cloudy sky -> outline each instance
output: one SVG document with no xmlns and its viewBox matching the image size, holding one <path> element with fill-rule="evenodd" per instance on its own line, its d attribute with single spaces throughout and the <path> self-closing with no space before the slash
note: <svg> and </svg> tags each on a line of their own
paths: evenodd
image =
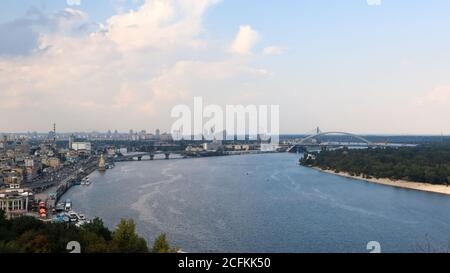
<svg viewBox="0 0 450 273">
<path fill-rule="evenodd" d="M 48 131 L 56 121 L 59 131 L 121 130 L 169 130 L 174 120 L 170 116 L 171 108 L 178 104 L 192 105 L 194 96 L 202 96 L 205 104 L 280 104 L 281 133 L 303 133 L 319 126 L 324 130 L 341 130 L 358 133 L 410 134 L 450 134 L 450 1 L 446 0 L 345 0 L 340 1 L 320 0 L 25 0 L 1 0 L 0 8 L 0 131 Z"/>
</svg>

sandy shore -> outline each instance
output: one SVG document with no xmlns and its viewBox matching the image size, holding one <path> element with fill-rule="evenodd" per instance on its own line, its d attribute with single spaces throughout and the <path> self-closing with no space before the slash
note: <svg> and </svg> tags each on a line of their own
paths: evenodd
<svg viewBox="0 0 450 273">
<path fill-rule="evenodd" d="M 342 172 L 340 173 L 336 173 L 330 170 L 323 170 L 317 167 L 312 168 L 319 171 L 353 179 L 366 181 L 369 182 L 374 183 L 391 186 L 401 188 L 405 188 L 415 190 L 430 192 L 443 194 L 450 195 L 450 186 L 448 187 L 444 185 L 436 185 L 425 183 L 413 182 L 402 180 L 393 180 L 381 178 L 382 179 L 371 178 L 371 179 L 360 176 L 351 176 L 350 174 Z"/>
</svg>

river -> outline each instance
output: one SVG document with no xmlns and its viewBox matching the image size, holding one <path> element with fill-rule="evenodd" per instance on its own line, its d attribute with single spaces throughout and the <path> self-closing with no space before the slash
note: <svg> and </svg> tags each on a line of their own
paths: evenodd
<svg viewBox="0 0 450 273">
<path fill-rule="evenodd" d="M 91 186 L 74 186 L 61 200 L 68 198 L 72 200 L 75 210 L 91 218 L 95 216 L 102 218 L 111 229 L 124 217 L 136 220 L 138 232 L 151 243 L 158 234 L 164 232 L 172 244 L 187 252 L 368 252 L 365 247 L 369 241 L 379 241 L 382 252 L 417 252 L 430 247 L 435 251 L 446 251 L 450 240 L 450 196 L 397 188 L 360 181 L 324 173 L 298 165 L 298 155 L 284 153 L 187 159 L 162 160 L 118 163 L 115 168 L 104 173 L 95 172 L 90 175 Z"/>
</svg>

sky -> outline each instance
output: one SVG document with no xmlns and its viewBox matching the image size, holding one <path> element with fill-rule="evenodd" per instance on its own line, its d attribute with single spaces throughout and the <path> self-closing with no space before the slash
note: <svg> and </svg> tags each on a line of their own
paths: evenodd
<svg viewBox="0 0 450 273">
<path fill-rule="evenodd" d="M 2 0 L 0 4 L 0 132 L 50 131 L 54 122 L 60 132 L 83 131 L 132 130 L 168 131 L 172 125 L 171 109 L 178 104 L 193 105 L 194 97 L 202 97 L 205 104 L 280 105 L 280 129 L 282 133 L 305 133 L 318 126 L 324 131 L 343 131 L 364 134 L 450 134 L 450 0 L 348 0 L 342 1 L 318 0 Z"/>
</svg>

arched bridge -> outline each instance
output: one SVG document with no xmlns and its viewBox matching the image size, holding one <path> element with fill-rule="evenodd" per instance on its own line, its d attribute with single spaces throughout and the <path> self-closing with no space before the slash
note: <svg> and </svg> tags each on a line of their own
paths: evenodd
<svg viewBox="0 0 450 273">
<path fill-rule="evenodd" d="M 300 148 L 304 149 L 308 147 L 319 147 L 324 148 L 335 147 L 350 146 L 369 147 L 375 145 L 370 141 L 361 136 L 351 133 L 339 131 L 322 132 L 318 127 L 314 133 L 298 141 L 290 142 L 291 147 L 287 150 L 290 152 L 297 150 Z M 316 139 L 322 136 L 326 136 L 328 135 L 337 135 L 348 136 L 357 140 L 359 142 L 327 142 L 323 143 L 313 142 L 310 140 Z"/>
<path fill-rule="evenodd" d="M 350 133 L 345 132 L 341 132 L 335 131 L 337 132 L 321 132 L 317 134 L 311 135 L 307 137 L 302 139 L 298 144 L 302 144 L 306 142 L 308 140 L 313 139 L 317 137 L 328 135 L 336 135 L 334 134 L 349 136 L 357 139 L 369 145 L 370 145 L 373 143 L 360 136 Z"/>
</svg>

